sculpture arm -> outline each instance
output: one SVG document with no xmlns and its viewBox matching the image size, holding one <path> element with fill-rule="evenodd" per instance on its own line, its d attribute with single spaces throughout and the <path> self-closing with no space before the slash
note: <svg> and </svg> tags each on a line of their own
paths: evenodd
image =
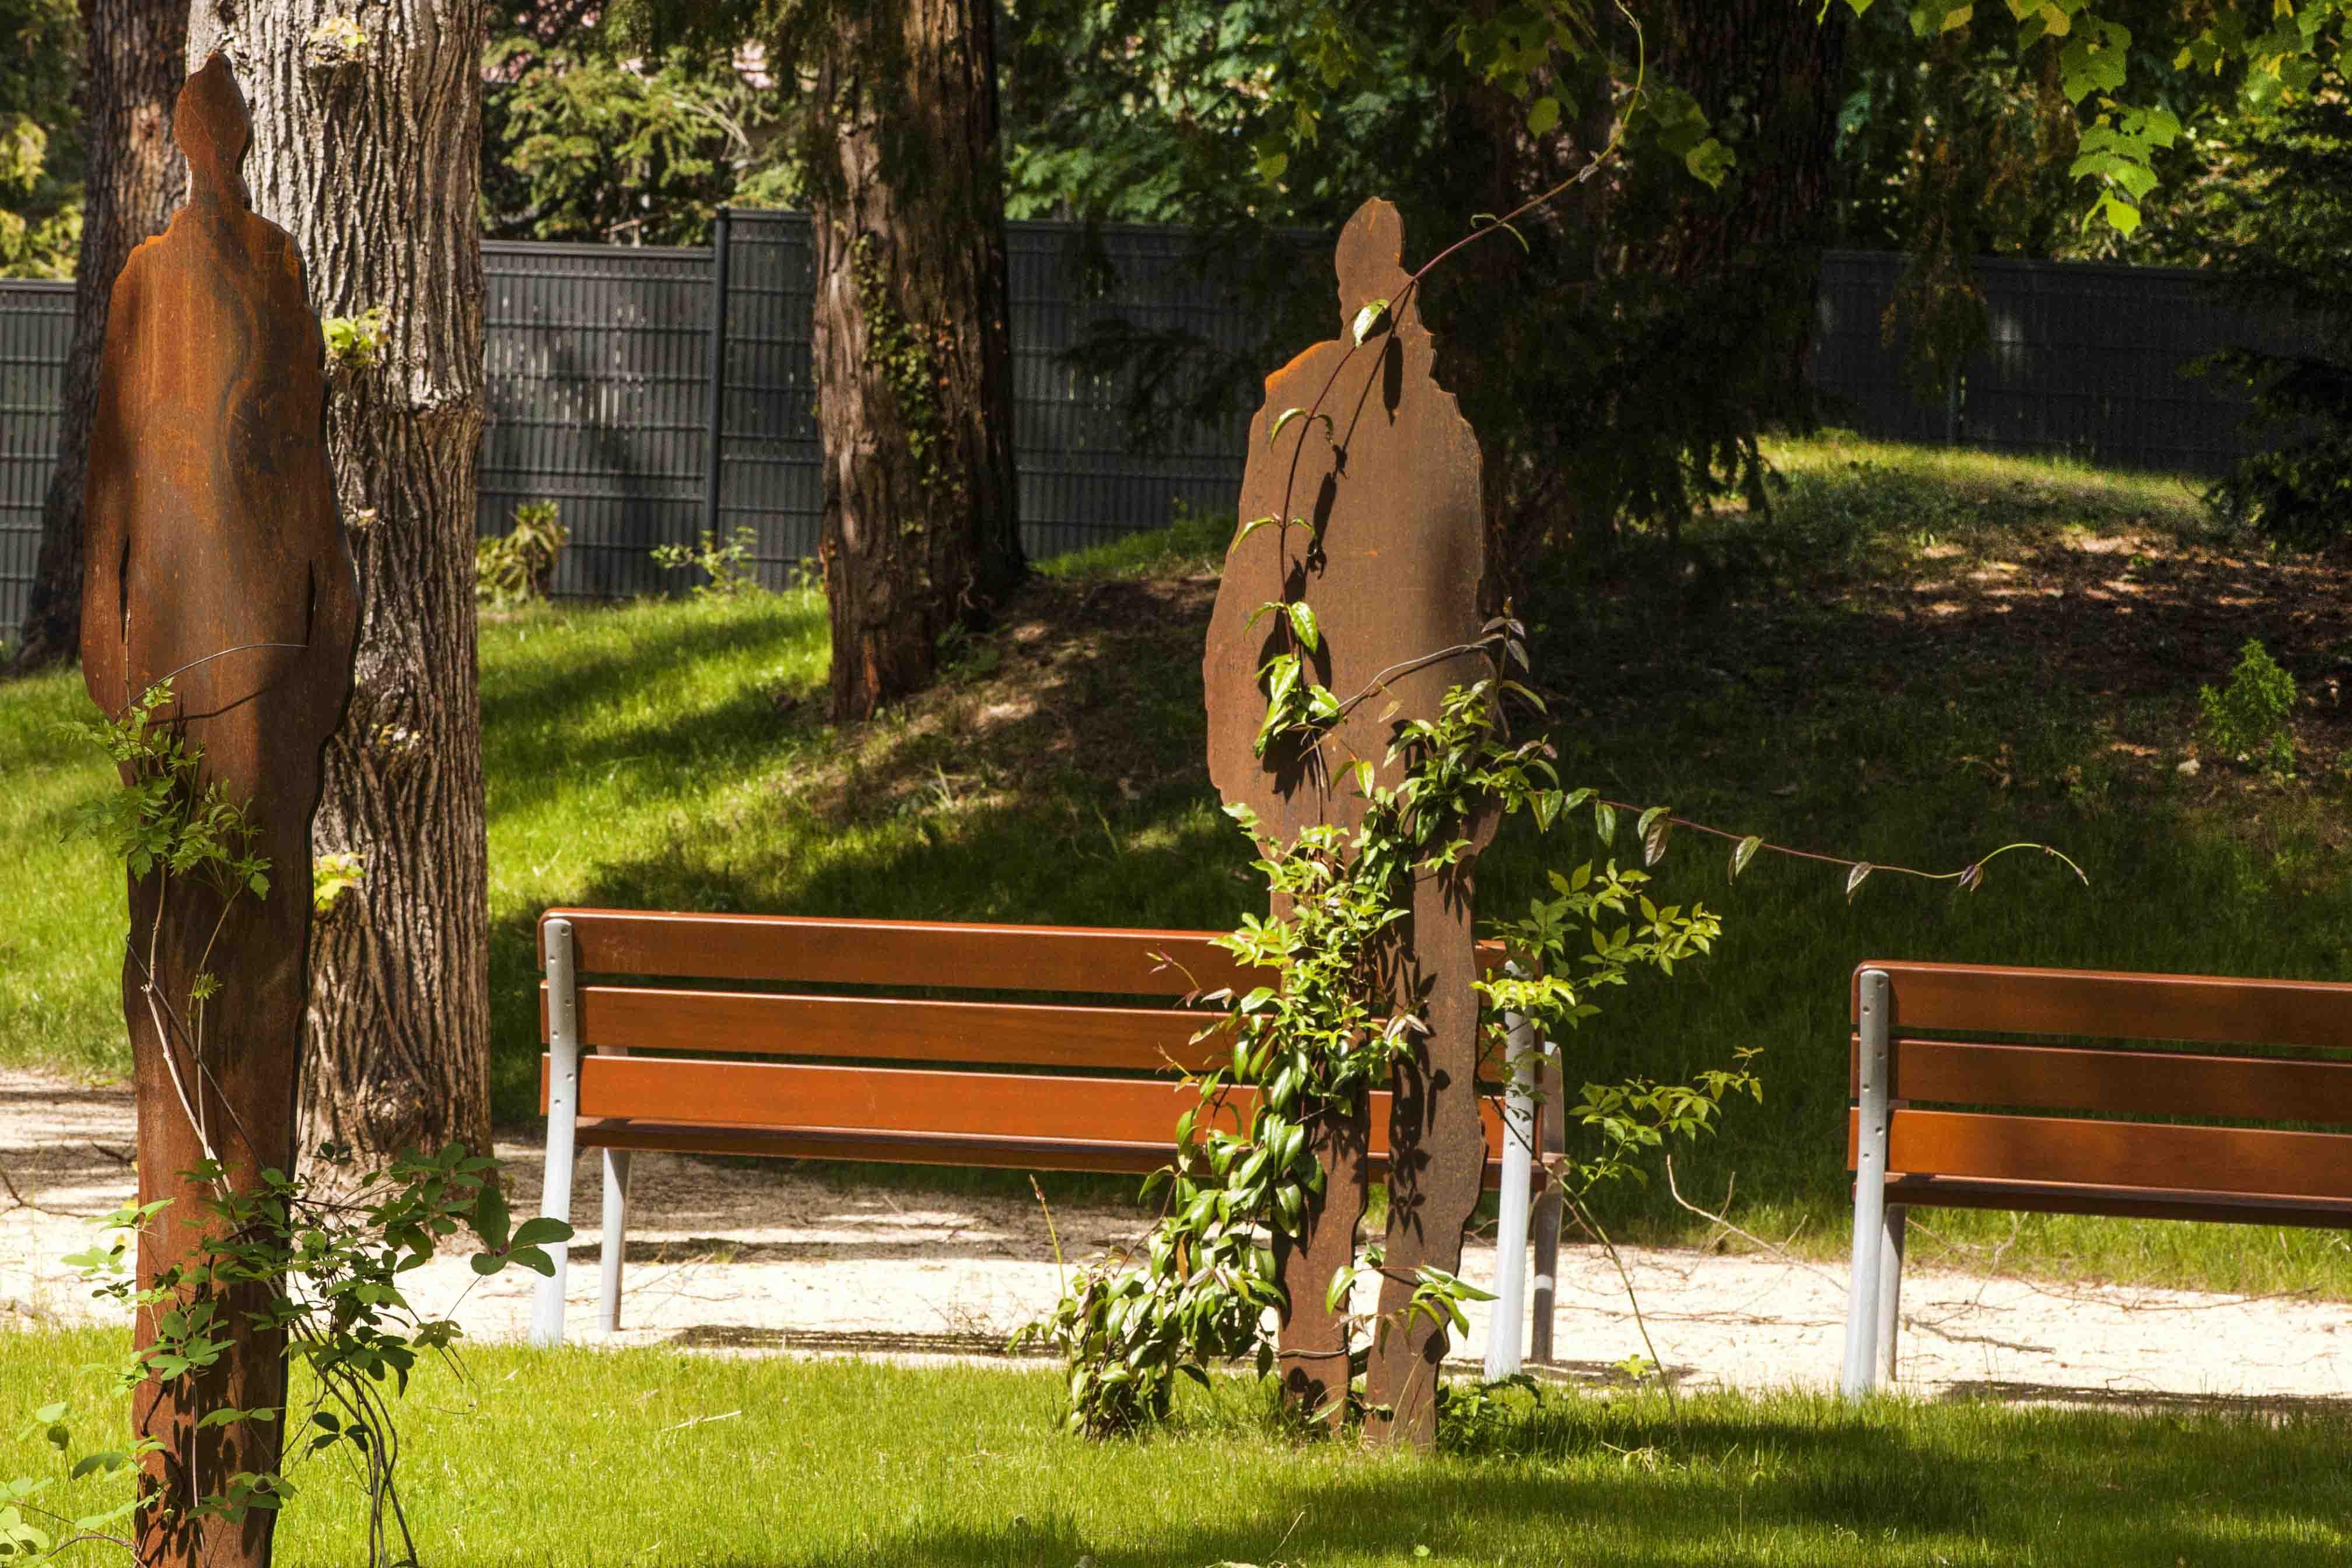
<svg viewBox="0 0 2352 1568">
<path fill-rule="evenodd" d="M 127 591 L 129 554 L 134 544 L 128 526 L 134 509 L 138 456 L 131 448 L 123 412 L 128 350 L 142 324 L 141 256 L 135 250 L 114 285 L 98 374 L 87 458 L 83 512 L 85 573 L 79 644 L 87 689 L 93 701 L 110 714 L 119 713 L 135 694 L 127 690 L 131 626 Z"/>
</svg>

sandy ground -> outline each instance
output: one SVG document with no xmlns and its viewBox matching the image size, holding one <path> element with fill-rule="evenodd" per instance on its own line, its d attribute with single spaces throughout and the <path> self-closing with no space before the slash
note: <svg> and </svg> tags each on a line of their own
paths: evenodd
<svg viewBox="0 0 2352 1568">
<path fill-rule="evenodd" d="M 635 1170 L 623 1331 L 608 1339 L 596 1331 L 601 1180 L 595 1156 L 580 1161 L 567 1306 L 567 1332 L 583 1342 L 922 1356 L 1001 1354 L 1007 1335 L 1055 1300 L 1060 1279 L 1042 1213 L 1034 1203 L 838 1185 L 782 1165 L 737 1167 L 685 1156 L 639 1154 Z M 1901 1387 L 1916 1394 L 2168 1407 L 2252 1399 L 2352 1407 L 2352 1315 L 2342 1303 L 1989 1279 L 1915 1267 L 1906 1278 Z M 127 1090 L 79 1087 L 26 1072 L 0 1072 L 0 1322 L 72 1322 L 95 1315 L 62 1256 L 89 1245 L 92 1221 L 131 1195 L 133 1121 Z M 1758 1254 L 1633 1248 L 1625 1254 L 1658 1356 L 1683 1388 L 1833 1386 L 1838 1374 L 1844 1310 L 1844 1269 Z M 1562 1375 L 1600 1380 L 1645 1347 L 1615 1270 L 1597 1247 L 1563 1246 L 1557 1333 Z M 534 1276 L 517 1273 L 477 1283 L 461 1257 L 445 1257 L 412 1275 L 411 1298 L 422 1311 L 450 1309 L 475 1339 L 519 1339 L 527 1326 Z M 1065 1252 L 1075 1258 L 1131 1237 L 1139 1223 L 1128 1210 L 1058 1205 L 1053 1215 Z M 516 1212 L 537 1212 L 542 1154 L 535 1143 L 501 1143 L 512 1171 Z M 1464 1272 L 1491 1282 L 1494 1247 L 1473 1241 Z M 1482 1357 L 1490 1323 L 1477 1308 L 1461 1356 Z"/>
</svg>

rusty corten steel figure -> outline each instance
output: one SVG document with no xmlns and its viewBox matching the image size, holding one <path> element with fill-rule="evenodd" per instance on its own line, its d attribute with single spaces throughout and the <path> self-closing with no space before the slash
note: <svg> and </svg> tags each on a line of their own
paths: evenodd
<svg viewBox="0 0 2352 1568">
<path fill-rule="evenodd" d="M 1275 616 L 1249 622 L 1265 602 L 1304 597 L 1317 614 L 1322 649 L 1310 659 L 1314 679 L 1345 700 L 1402 664 L 1477 639 L 1485 563 L 1479 447 L 1454 397 L 1433 380 L 1432 340 L 1404 284 L 1402 219 L 1388 202 L 1371 200 L 1349 219 L 1335 252 L 1342 338 L 1315 345 L 1266 380 L 1266 401 L 1253 424 L 1239 517 L 1303 519 L 1303 526 L 1256 528 L 1229 552 L 1203 657 L 1211 775 L 1226 801 L 1251 805 L 1277 845 L 1318 821 L 1355 826 L 1361 799 L 1331 781 L 1360 757 L 1381 765 L 1381 784 L 1393 786 L 1402 769 L 1383 762 L 1398 725 L 1437 716 L 1444 690 L 1494 673 L 1485 654 L 1466 650 L 1386 680 L 1385 694 L 1357 705 L 1315 754 L 1253 754 L 1266 701 L 1256 673 L 1282 647 Z M 1399 1314 L 1419 1264 L 1455 1269 L 1487 1160 L 1474 1076 L 1479 1048 L 1468 856 L 1454 872 L 1415 887 L 1412 918 L 1393 955 L 1395 993 L 1432 1030 L 1392 1086 L 1391 1208 L 1380 1310 Z M 1350 1259 L 1365 1198 L 1366 1111 L 1315 1139 L 1328 1184 L 1297 1239 L 1276 1238 L 1288 1304 L 1279 1336 L 1286 1392 L 1308 1411 L 1321 1407 L 1347 1384 L 1345 1322 L 1324 1305 L 1333 1272 Z M 1434 1384 L 1446 1341 L 1426 1320 L 1391 1327 L 1369 1364 L 1367 1389 L 1376 1437 L 1426 1443 L 1434 1434 Z M 1356 348 L 1350 322 L 1375 300 L 1396 301 L 1389 326 Z M 1289 408 L 1307 410 L 1268 444 L 1270 426 Z M 1484 846 L 1494 825 L 1469 824 L 1473 845 Z"/>
<path fill-rule="evenodd" d="M 189 199 L 164 233 L 137 247 L 113 286 L 91 437 L 81 652 L 89 696 L 111 715 L 171 675 L 173 717 L 201 755 L 200 783 L 247 802 L 270 868 L 267 898 L 221 896 L 196 879 L 133 879 L 123 994 L 135 1062 L 141 1201 L 173 1200 L 149 1225 L 137 1249 L 140 1285 L 188 1257 L 206 1224 L 205 1188 L 181 1174 L 215 1154 L 243 1188 L 265 1167 L 291 1172 L 311 907 L 310 825 L 320 790 L 321 752 L 348 702 L 359 608 L 352 561 L 339 524 L 325 443 L 323 342 L 292 239 L 251 211 L 240 168 L 252 132 L 247 108 L 226 62 L 216 55 L 181 91 L 173 127 L 191 173 Z M 136 1421 L 166 1449 L 148 1462 L 149 1483 L 187 1499 L 222 1490 L 233 1472 L 277 1470 L 282 1423 L 193 1431 L 193 1419 L 209 1407 L 283 1407 L 286 1380 L 282 1337 L 253 1333 L 232 1299 L 237 1348 L 182 1402 L 151 1382 L 139 1394 Z M 261 1564 L 269 1559 L 269 1510 L 194 1533 L 152 1509 L 141 1513 L 139 1560 L 151 1563 Z M 219 978 L 198 1043 L 186 997 L 200 971 Z M 137 1342 L 152 1342 L 152 1313 L 142 1313 Z"/>
</svg>

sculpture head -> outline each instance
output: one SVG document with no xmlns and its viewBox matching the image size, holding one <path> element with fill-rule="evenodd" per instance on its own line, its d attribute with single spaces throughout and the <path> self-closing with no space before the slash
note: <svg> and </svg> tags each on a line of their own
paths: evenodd
<svg viewBox="0 0 2352 1568">
<path fill-rule="evenodd" d="M 1343 334 L 1351 334 L 1354 316 L 1362 306 L 1376 299 L 1395 300 L 1402 294 L 1408 276 L 1402 265 L 1404 237 L 1401 215 L 1391 203 L 1375 197 L 1363 203 L 1343 227 L 1334 258 Z"/>
<path fill-rule="evenodd" d="M 238 205 L 248 205 L 240 168 L 251 139 L 251 121 L 248 108 L 224 54 L 216 53 L 185 83 L 175 102 L 173 133 L 189 165 L 191 203 L 205 198 L 235 200 Z"/>
</svg>

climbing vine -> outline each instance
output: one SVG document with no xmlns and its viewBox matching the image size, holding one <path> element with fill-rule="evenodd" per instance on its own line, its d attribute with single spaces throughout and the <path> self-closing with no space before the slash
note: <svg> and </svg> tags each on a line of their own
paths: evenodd
<svg viewBox="0 0 2352 1568">
<path fill-rule="evenodd" d="M 148 689 L 121 714 L 68 727 L 117 763 L 126 782 L 86 808 L 79 825 L 140 879 L 157 878 L 156 912 L 147 931 L 131 932 L 131 961 L 178 1105 L 196 1130 L 205 1157 L 184 1176 L 204 1191 L 200 1238 L 189 1258 L 138 1286 L 131 1245 L 169 1205 L 169 1200 L 128 1205 L 104 1220 L 104 1240 L 66 1261 L 144 1329 L 147 1343 L 112 1367 L 111 1388 L 123 1400 L 147 1384 L 196 1415 L 185 1433 L 281 1426 L 293 1458 L 338 1454 L 353 1466 L 366 1497 L 372 1564 L 415 1562 L 398 1482 L 399 1441 L 391 1405 L 423 1355 L 448 1352 L 461 1332 L 451 1316 L 421 1314 L 404 1294 L 401 1278 L 461 1236 L 471 1239 L 478 1279 L 516 1265 L 551 1274 L 546 1246 L 570 1239 L 570 1226 L 544 1217 L 512 1223 L 491 1160 L 455 1143 L 431 1154 L 411 1149 L 379 1171 L 356 1171 L 349 1149 L 321 1147 L 319 1181 L 266 1167 L 252 1183 L 235 1183 L 222 1141 L 243 1135 L 236 1122 L 213 1129 L 199 1115 L 206 1019 L 221 991 L 207 964 L 234 901 L 268 896 L 273 867 L 254 850 L 259 826 L 217 781 L 199 786 L 201 754 L 184 735 L 168 679 Z M 75 1411 L 63 1401 L 36 1410 L 33 1425 L 58 1452 L 68 1481 L 96 1475 L 144 1476 L 114 1505 L 68 1516 L 39 1501 L 58 1478 L 21 1477 L 0 1483 L 0 1559 L 47 1556 L 79 1542 L 110 1542 L 133 1551 L 132 1521 L 147 1512 L 194 1532 L 241 1526 L 254 1511 L 278 1510 L 298 1489 L 278 1468 L 234 1470 L 203 1491 L 170 1478 L 198 1475 L 193 1454 L 170 1454 L 151 1436 L 117 1447 L 80 1442 Z M 308 1370 L 303 1409 L 208 1407 L 203 1382 L 259 1346 Z M 158 976 L 163 910 L 178 889 L 209 888 L 223 908 L 184 993 L 171 995 Z"/>
<path fill-rule="evenodd" d="M 1409 916 L 1414 879 L 1445 873 L 1471 854 L 1465 826 L 1485 812 L 1528 813 L 1544 830 L 1587 805 L 1613 831 L 1613 807 L 1559 785 L 1548 742 L 1506 738 L 1496 705 L 1507 699 L 1540 709 L 1519 683 L 1488 679 L 1448 690 L 1437 717 L 1402 723 L 1386 761 L 1402 765 L 1399 784 L 1384 787 L 1370 758 L 1346 767 L 1337 784 L 1364 805 L 1359 826 L 1309 826 L 1287 844 L 1272 843 L 1247 807 L 1227 808 L 1261 848 L 1255 866 L 1279 914 L 1249 918 L 1218 942 L 1267 983 L 1195 998 L 1226 1015 L 1196 1037 L 1230 1039 L 1230 1059 L 1194 1079 L 1200 1100 L 1177 1124 L 1178 1159 L 1147 1189 L 1165 1191 L 1163 1214 L 1140 1248 L 1082 1270 L 1052 1315 L 1029 1331 L 1059 1346 L 1069 1366 L 1070 1428 L 1094 1436 L 1134 1430 L 1164 1417 L 1180 1377 L 1205 1380 L 1213 1362 L 1252 1356 L 1262 1376 L 1275 1366 L 1266 1313 L 1284 1303 L 1271 1247 L 1276 1234 L 1296 1238 L 1328 1177 L 1313 1151 L 1315 1131 L 1352 1110 L 1412 1054 L 1427 1026 L 1396 1000 L 1383 972 L 1393 930 Z M 1488 931 L 1507 943 L 1513 971 L 1479 983 L 1481 1034 L 1491 1061 L 1504 1058 L 1506 1012 L 1526 1016 L 1541 1034 L 1565 1033 L 1598 1013 L 1597 994 L 1639 967 L 1664 970 L 1710 949 L 1721 926 L 1705 907 L 1655 906 L 1642 890 L 1649 875 L 1612 859 L 1553 874 L 1554 896 Z M 1742 1055 L 1684 1086 L 1637 1081 L 1589 1088 L 1573 1114 L 1600 1134 L 1600 1147 L 1564 1176 L 1584 1188 L 1622 1173 L 1640 1149 L 1711 1127 L 1726 1096 L 1761 1091 Z M 1403 1310 L 1460 1326 L 1462 1302 L 1484 1295 L 1450 1272 L 1422 1267 Z M 1360 1373 L 1372 1339 L 1399 1326 L 1373 1316 L 1351 1321 L 1351 1375 Z M 1520 650 L 1516 622 L 1490 626 L 1485 646 Z M 1269 726 L 1262 743 L 1320 727 L 1304 719 Z M 1342 1305 L 1357 1273 L 1352 1265 L 1331 1281 L 1328 1306 Z M 1385 1267 L 1376 1248 L 1361 1266 Z M 1365 1413 L 1350 1384 L 1350 1413 Z"/>
<path fill-rule="evenodd" d="M 946 422 L 940 405 L 940 394 L 950 384 L 939 361 L 952 349 L 952 336 L 944 329 L 909 321 L 891 299 L 887 274 L 874 236 L 861 233 L 853 243 L 851 267 L 866 333 L 866 363 L 877 371 L 891 395 L 922 488 L 946 505 L 961 505 L 964 493 L 961 473 L 948 462 Z M 901 529 L 912 534 L 922 531 L 920 519 L 904 520 Z"/>
</svg>

